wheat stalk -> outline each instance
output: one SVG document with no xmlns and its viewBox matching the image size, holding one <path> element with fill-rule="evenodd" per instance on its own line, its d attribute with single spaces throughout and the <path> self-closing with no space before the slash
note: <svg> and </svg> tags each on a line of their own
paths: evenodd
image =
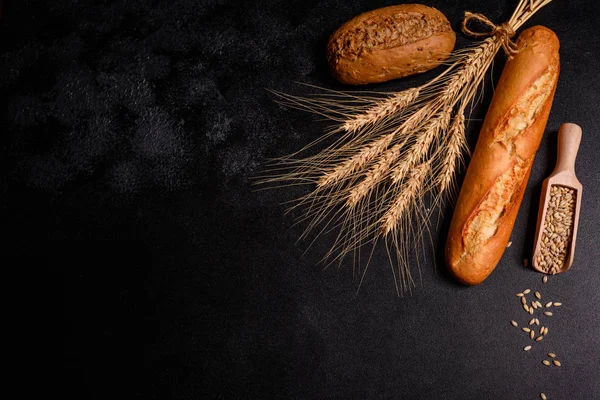
<svg viewBox="0 0 600 400">
<path fill-rule="evenodd" d="M 327 256 L 341 262 L 346 255 L 353 254 L 353 263 L 360 259 L 360 249 L 366 244 L 374 245 L 382 236 L 390 253 L 390 246 L 397 256 L 398 264 L 393 276 L 399 293 L 409 290 L 414 281 L 408 261 L 408 249 L 424 240 L 432 207 L 425 207 L 425 199 L 431 196 L 433 208 L 441 205 L 448 193 L 452 193 L 457 169 L 467 148 L 465 133 L 465 113 L 478 92 L 497 52 L 502 46 L 509 57 L 517 50 L 509 36 L 550 0 L 520 0 L 511 18 L 503 25 L 497 26 L 481 15 L 466 13 L 462 31 L 479 36 L 467 28 L 468 19 L 475 18 L 491 27 L 491 36 L 472 47 L 452 53 L 449 66 L 434 79 L 420 86 L 390 94 L 325 91 L 321 97 L 298 97 L 275 92 L 283 104 L 318 114 L 336 122 L 329 134 L 343 132 L 336 141 L 317 154 L 299 159 L 288 157 L 278 160 L 280 166 L 270 175 L 263 178 L 262 183 L 316 184 L 314 190 L 301 198 L 291 207 L 306 206 L 305 220 L 310 221 L 303 236 L 320 225 L 321 229 L 316 235 L 338 230 L 334 244 Z"/>
</svg>

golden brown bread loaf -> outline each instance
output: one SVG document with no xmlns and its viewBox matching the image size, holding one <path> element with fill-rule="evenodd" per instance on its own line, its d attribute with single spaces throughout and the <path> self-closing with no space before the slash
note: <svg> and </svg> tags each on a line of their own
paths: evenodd
<svg viewBox="0 0 600 400">
<path fill-rule="evenodd" d="M 446 17 L 437 9 L 418 4 L 404 4 L 377 9 L 361 14 L 341 26 L 331 37 L 327 46 L 327 59 L 333 76 L 342 83 L 356 85 L 386 81 L 426 71 L 435 67 L 447 58 L 454 47 L 456 37 Z"/>
<path fill-rule="evenodd" d="M 535 26 L 522 32 L 517 41 L 519 52 L 506 63 L 486 116 L 458 198 L 450 228 L 446 248 L 446 261 L 450 270 L 459 281 L 472 285 L 480 283 L 491 273 L 500 259 L 507 245 L 528 180 L 535 154 L 542 138 L 550 111 L 559 73 L 559 41 L 553 31 L 541 26 Z"/>
</svg>

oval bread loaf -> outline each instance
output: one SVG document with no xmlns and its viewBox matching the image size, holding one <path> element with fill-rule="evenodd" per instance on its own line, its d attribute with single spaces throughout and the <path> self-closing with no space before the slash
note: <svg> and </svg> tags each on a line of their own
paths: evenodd
<svg viewBox="0 0 600 400">
<path fill-rule="evenodd" d="M 449 232 L 445 252 L 446 262 L 453 275 L 462 283 L 474 285 L 482 282 L 497 265 L 507 245 L 527 183 L 534 157 L 543 135 L 551 107 L 559 73 L 559 40 L 551 30 L 541 26 L 535 26 L 522 32 L 517 41 L 519 52 L 507 62 L 497 86 L 484 122 L 458 198 Z"/>
<path fill-rule="evenodd" d="M 361 14 L 341 26 L 330 38 L 327 47 L 327 56 L 329 67 L 334 77 L 343 83 L 357 85 L 386 81 L 430 70 L 438 65 L 448 57 L 454 47 L 456 37 L 446 17 L 438 9 L 418 4 L 404 4 L 377 9 Z"/>
</svg>

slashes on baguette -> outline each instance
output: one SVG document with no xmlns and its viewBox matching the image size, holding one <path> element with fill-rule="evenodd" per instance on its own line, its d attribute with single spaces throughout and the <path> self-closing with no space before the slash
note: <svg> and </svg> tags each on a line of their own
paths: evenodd
<svg viewBox="0 0 600 400">
<path fill-rule="evenodd" d="M 517 41 L 519 52 L 506 63 L 486 116 L 458 198 L 450 228 L 445 253 L 447 265 L 454 276 L 462 283 L 474 285 L 482 282 L 493 270 L 499 261 L 507 245 L 527 183 L 534 158 L 544 132 L 552 103 L 560 69 L 559 56 L 559 41 L 553 31 L 541 26 L 536 26 L 522 31 Z"/>
</svg>

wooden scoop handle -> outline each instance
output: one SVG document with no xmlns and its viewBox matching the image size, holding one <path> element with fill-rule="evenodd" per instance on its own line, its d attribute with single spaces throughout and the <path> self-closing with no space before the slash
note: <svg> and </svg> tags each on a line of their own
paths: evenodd
<svg viewBox="0 0 600 400">
<path fill-rule="evenodd" d="M 565 171 L 574 172 L 575 161 L 578 149 L 581 141 L 582 131 L 579 125 L 572 123 L 566 123 L 561 125 L 558 135 L 558 158 L 554 173 L 554 174 Z"/>
</svg>

